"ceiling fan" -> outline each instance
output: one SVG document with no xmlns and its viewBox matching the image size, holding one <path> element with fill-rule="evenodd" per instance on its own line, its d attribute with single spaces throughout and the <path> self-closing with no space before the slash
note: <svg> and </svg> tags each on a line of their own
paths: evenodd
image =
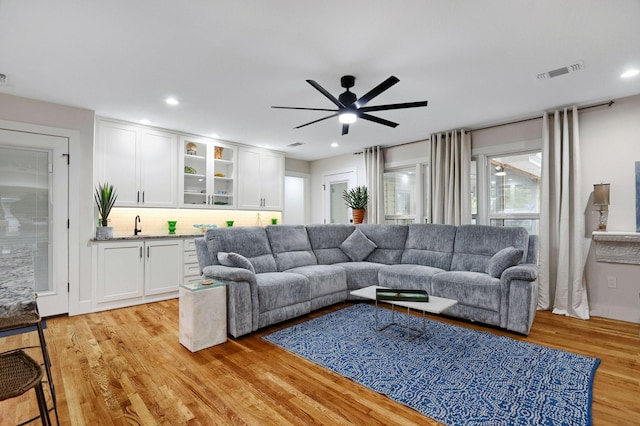
<svg viewBox="0 0 640 426">
<path fill-rule="evenodd" d="M 359 118 L 394 128 L 398 126 L 397 123 L 368 114 L 369 112 L 386 110 L 401 109 L 427 106 L 427 101 L 412 102 L 371 106 L 364 106 L 371 100 L 400 81 L 395 75 L 390 77 L 359 98 L 352 92 L 349 89 L 353 87 L 355 82 L 355 77 L 350 75 L 346 75 L 341 78 L 341 86 L 347 90 L 344 93 L 340 94 L 337 99 L 315 81 L 313 80 L 305 80 L 312 86 L 335 104 L 338 109 L 313 108 L 272 106 L 272 108 L 320 111 L 330 111 L 334 113 L 325 117 L 315 120 L 299 126 L 295 127 L 297 129 L 337 116 L 342 124 L 342 135 L 348 134 L 349 128 L 349 124 L 353 123 Z"/>
</svg>

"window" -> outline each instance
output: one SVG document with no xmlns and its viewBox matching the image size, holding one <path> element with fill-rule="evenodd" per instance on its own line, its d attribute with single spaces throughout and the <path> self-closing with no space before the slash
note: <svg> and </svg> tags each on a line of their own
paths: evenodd
<svg viewBox="0 0 640 426">
<path fill-rule="evenodd" d="M 488 217 L 490 225 L 505 226 L 521 226 L 527 229 L 530 234 L 538 234 L 540 215 L 540 206 L 541 188 L 540 184 L 541 170 L 541 151 L 493 156 L 487 158 L 488 200 Z"/>
<path fill-rule="evenodd" d="M 426 198 L 424 189 L 426 186 L 423 181 L 427 177 L 425 172 L 426 166 L 422 165 L 415 165 L 413 166 L 393 169 L 385 171 L 383 178 L 384 184 L 384 205 L 385 223 L 390 224 L 400 224 L 417 223 L 421 221 L 422 213 L 425 209 Z"/>
</svg>

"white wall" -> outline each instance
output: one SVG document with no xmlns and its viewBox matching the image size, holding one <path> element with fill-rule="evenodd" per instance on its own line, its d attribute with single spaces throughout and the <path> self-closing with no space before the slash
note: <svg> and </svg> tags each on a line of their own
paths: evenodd
<svg viewBox="0 0 640 426">
<path fill-rule="evenodd" d="M 608 231 L 635 231 L 635 162 L 640 160 L 640 95 L 616 100 L 611 108 L 594 108 L 580 113 L 580 133 L 582 168 L 582 197 L 587 227 L 585 234 L 585 254 L 586 258 L 585 275 L 587 282 L 591 314 L 595 316 L 600 316 L 640 323 L 640 265 L 630 265 L 596 262 L 594 254 L 595 247 L 591 240 L 591 231 L 597 228 L 598 215 L 592 203 L 593 183 L 611 183 L 608 225 Z M 607 288 L 607 276 L 617 277 L 617 288 Z"/>
</svg>

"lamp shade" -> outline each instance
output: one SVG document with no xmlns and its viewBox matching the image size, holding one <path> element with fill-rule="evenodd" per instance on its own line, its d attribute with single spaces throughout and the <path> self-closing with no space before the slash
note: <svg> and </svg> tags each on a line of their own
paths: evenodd
<svg viewBox="0 0 640 426">
<path fill-rule="evenodd" d="M 610 184 L 594 184 L 594 205 L 610 205 L 609 199 L 610 191 Z"/>
</svg>

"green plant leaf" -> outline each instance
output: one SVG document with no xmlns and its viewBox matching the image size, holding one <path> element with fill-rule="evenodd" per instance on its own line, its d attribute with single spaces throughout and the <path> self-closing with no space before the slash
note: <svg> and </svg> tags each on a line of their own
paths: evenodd
<svg viewBox="0 0 640 426">
<path fill-rule="evenodd" d="M 98 208 L 99 213 L 102 226 L 108 226 L 108 217 L 117 199 L 117 195 L 114 187 L 107 182 L 103 184 L 98 184 L 98 186 L 95 190 L 94 199 Z"/>
<path fill-rule="evenodd" d="M 366 209 L 368 201 L 368 195 L 366 186 L 358 186 L 345 191 L 344 189 L 342 197 L 345 202 L 347 206 L 353 209 Z"/>
</svg>

